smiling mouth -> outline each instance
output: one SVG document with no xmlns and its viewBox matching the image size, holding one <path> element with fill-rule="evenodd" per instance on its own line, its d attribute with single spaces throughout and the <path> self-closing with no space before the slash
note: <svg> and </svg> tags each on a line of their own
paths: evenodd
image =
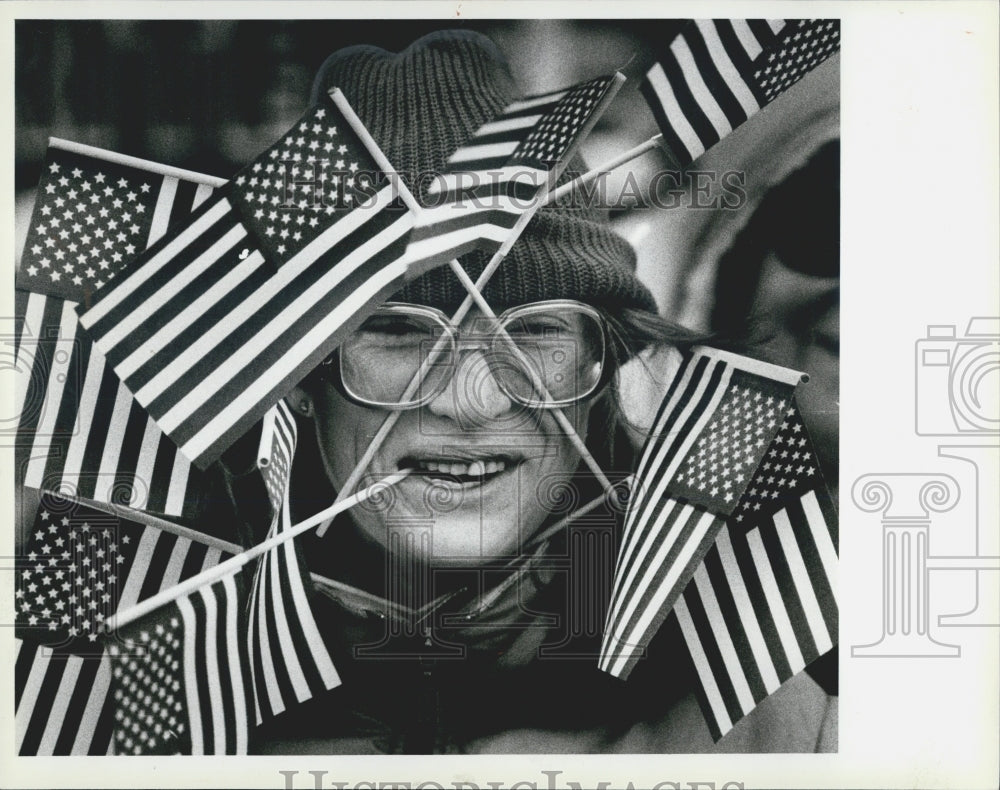
<svg viewBox="0 0 1000 790">
<path fill-rule="evenodd" d="M 439 481 L 462 485 L 484 484 L 515 468 L 519 462 L 509 457 L 493 456 L 473 460 L 442 457 L 438 458 L 423 457 L 425 458 L 405 457 L 399 463 L 400 468 L 413 470 L 413 475 Z"/>
</svg>

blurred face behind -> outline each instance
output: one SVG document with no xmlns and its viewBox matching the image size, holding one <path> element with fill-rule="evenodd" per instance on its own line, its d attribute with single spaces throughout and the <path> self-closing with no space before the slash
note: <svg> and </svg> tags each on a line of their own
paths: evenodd
<svg viewBox="0 0 1000 790">
<path fill-rule="evenodd" d="M 839 395 L 839 276 L 822 277 L 800 273 L 787 268 L 772 251 L 765 257 L 750 319 L 767 340 L 761 349 L 769 360 L 809 373 L 809 381 L 797 389 L 796 398 L 819 459 L 826 483 L 836 496 L 838 484 Z"/>
<path fill-rule="evenodd" d="M 352 520 L 366 538 L 388 549 L 394 528 L 413 527 L 430 536 L 430 541 L 418 544 L 419 555 L 426 560 L 467 565 L 520 553 L 520 545 L 532 536 L 548 516 L 547 491 L 573 477 L 581 456 L 549 410 L 534 409 L 514 401 L 497 381 L 497 369 L 486 363 L 489 350 L 474 345 L 448 357 L 450 377 L 438 376 L 437 393 L 421 406 L 399 412 L 398 420 L 362 474 L 358 490 L 401 469 L 414 470 L 388 494 L 386 507 L 356 507 L 351 510 Z M 333 486 L 340 491 L 390 412 L 382 408 L 361 405 L 344 396 L 334 384 L 322 380 L 309 389 L 295 392 L 295 402 L 310 404 L 325 471 Z M 589 411 L 588 400 L 579 401 L 562 409 L 583 439 Z M 459 329 L 461 335 L 483 319 L 472 313 Z"/>
</svg>

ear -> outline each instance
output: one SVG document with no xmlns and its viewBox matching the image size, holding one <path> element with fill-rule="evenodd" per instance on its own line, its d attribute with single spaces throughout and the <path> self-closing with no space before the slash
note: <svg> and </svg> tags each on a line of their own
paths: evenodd
<svg viewBox="0 0 1000 790">
<path fill-rule="evenodd" d="M 311 395 L 305 389 L 300 386 L 295 386 L 286 399 L 296 413 L 304 417 L 311 418 L 314 416 L 314 403 Z"/>
</svg>

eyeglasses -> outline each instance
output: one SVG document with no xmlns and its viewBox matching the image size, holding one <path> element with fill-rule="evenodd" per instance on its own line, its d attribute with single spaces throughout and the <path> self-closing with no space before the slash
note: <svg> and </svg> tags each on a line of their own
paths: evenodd
<svg viewBox="0 0 1000 790">
<path fill-rule="evenodd" d="M 552 300 L 512 308 L 495 317 L 475 316 L 461 332 L 440 310 L 415 304 L 385 303 L 355 331 L 323 365 L 329 379 L 345 396 L 359 404 L 396 410 L 415 408 L 429 403 L 447 387 L 457 366 L 471 351 L 480 354 L 462 384 L 475 387 L 488 372 L 511 401 L 534 408 L 561 408 L 592 395 L 606 383 L 606 325 L 600 313 L 591 306 L 570 300 Z M 418 385 L 413 382 L 419 373 L 424 377 Z"/>
</svg>

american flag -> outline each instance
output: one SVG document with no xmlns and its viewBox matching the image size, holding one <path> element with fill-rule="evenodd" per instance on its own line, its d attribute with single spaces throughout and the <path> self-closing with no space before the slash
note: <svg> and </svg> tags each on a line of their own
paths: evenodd
<svg viewBox="0 0 1000 790">
<path fill-rule="evenodd" d="M 211 462 L 338 345 L 343 336 L 401 284 L 405 268 L 401 258 L 413 220 L 373 157 L 374 142 L 362 127 L 353 128 L 329 97 L 322 97 L 287 134 L 201 207 L 183 226 L 173 229 L 101 293 L 92 308 L 81 311 L 81 321 L 118 375 L 185 456 L 201 467 Z"/>
<path fill-rule="evenodd" d="M 600 668 L 617 677 L 628 677 L 728 518 L 732 516 L 779 427 L 802 374 L 735 354 L 699 347 L 686 359 L 668 388 L 640 457 L 633 496 L 627 510 L 601 649 Z"/>
<path fill-rule="evenodd" d="M 104 287 L 141 252 L 164 235 L 168 227 L 184 220 L 226 181 L 219 179 L 51 137 L 16 281 L 18 288 L 75 302 L 87 302 L 93 294 Z"/>
<path fill-rule="evenodd" d="M 109 616 L 222 561 L 240 547 L 204 536 L 145 514 L 43 492 L 31 532 L 21 555 L 16 559 L 15 632 L 17 639 L 15 670 L 15 716 L 16 748 L 21 755 L 107 754 L 111 743 L 113 705 L 108 695 L 111 676 L 108 659 L 98 635 Z"/>
<path fill-rule="evenodd" d="M 170 515 L 191 515 L 200 487 L 200 474 L 163 434 L 106 364 L 103 356 L 79 329 L 75 308 L 116 276 L 124 266 L 165 233 L 168 226 L 183 220 L 223 184 L 222 180 L 62 140 L 51 139 L 20 267 L 16 274 L 15 329 L 16 390 L 18 422 L 15 440 L 18 479 L 22 485 L 61 491 L 100 501 L 114 501 Z"/>
<path fill-rule="evenodd" d="M 118 630 L 108 651 L 111 658 L 115 707 L 114 753 L 133 755 L 182 754 L 204 755 L 247 754 L 249 741 L 250 705 L 249 666 L 241 637 L 246 631 L 241 578 L 231 573 Z"/>
<path fill-rule="evenodd" d="M 534 204 L 545 186 L 552 186 L 576 147 L 611 102 L 623 78 L 616 75 L 591 80 L 567 89 L 531 97 L 510 104 L 496 117 L 479 128 L 469 141 L 451 155 L 441 176 L 432 183 L 425 196 L 426 207 L 419 213 L 406 257 L 415 273 L 450 260 L 474 249 L 497 250 L 510 235 L 515 224 Z"/>
<path fill-rule="evenodd" d="M 262 557 L 253 580 L 246 637 L 250 658 L 257 724 L 258 723 L 341 683 L 327 644 L 314 619 L 301 563 L 292 539 L 268 552 Z M 294 415 L 282 399 L 265 417 L 260 443 L 259 462 L 274 511 L 270 534 L 278 534 L 291 528 L 287 493 L 297 434 Z"/>
<path fill-rule="evenodd" d="M 726 529 L 722 530 L 673 610 L 695 665 L 700 682 L 699 697 L 713 736 L 718 739 L 784 682 L 834 647 L 838 635 L 837 576 L 838 553 L 837 514 L 824 484 L 804 426 L 794 405 L 788 406 L 780 429 Z"/>
<path fill-rule="evenodd" d="M 672 41 L 646 75 L 642 88 L 654 112 L 666 142 L 681 164 L 686 166 L 786 90 L 839 49 L 840 23 L 835 19 L 789 20 L 759 20 L 694 20 Z"/>
</svg>

